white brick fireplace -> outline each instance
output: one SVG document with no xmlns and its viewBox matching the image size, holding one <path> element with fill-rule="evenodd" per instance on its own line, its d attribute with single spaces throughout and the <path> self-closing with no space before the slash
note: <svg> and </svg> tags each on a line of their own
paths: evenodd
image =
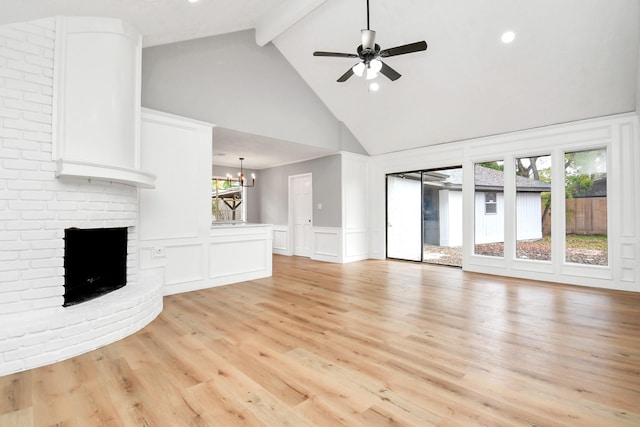
<svg viewBox="0 0 640 427">
<path fill-rule="evenodd" d="M 60 161 L 54 157 L 55 113 L 54 63 L 56 44 L 56 18 L 50 18 L 32 22 L 0 26 L 0 375 L 37 367 L 77 355 L 118 340 L 142 328 L 157 316 L 162 309 L 161 280 L 141 276 L 138 271 L 138 187 L 125 180 L 76 176 L 60 176 Z M 103 296 L 71 307 L 62 307 L 64 291 L 64 230 L 71 227 L 84 228 L 128 227 L 127 286 Z"/>
</svg>

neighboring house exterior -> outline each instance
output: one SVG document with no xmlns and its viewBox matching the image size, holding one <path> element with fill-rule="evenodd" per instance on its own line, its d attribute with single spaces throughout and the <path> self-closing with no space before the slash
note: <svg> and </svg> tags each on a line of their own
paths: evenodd
<svg viewBox="0 0 640 427">
<path fill-rule="evenodd" d="M 441 174 L 440 180 L 426 181 L 424 186 L 425 202 L 425 243 L 451 247 L 462 246 L 463 207 L 462 194 L 462 169 L 454 169 L 431 173 L 434 178 Z M 500 171 L 476 165 L 475 172 L 475 208 L 474 219 L 476 244 L 504 242 L 504 173 Z M 541 217 L 542 213 L 541 192 L 550 191 L 550 184 L 523 177 L 517 175 L 516 180 L 517 240 L 534 240 L 542 238 L 543 234 Z"/>
</svg>

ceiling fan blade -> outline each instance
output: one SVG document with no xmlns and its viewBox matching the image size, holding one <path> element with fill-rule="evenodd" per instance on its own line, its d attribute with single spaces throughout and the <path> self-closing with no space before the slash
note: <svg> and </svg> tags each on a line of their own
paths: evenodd
<svg viewBox="0 0 640 427">
<path fill-rule="evenodd" d="M 349 79 L 353 74 L 354 76 L 354 72 L 352 68 L 349 68 L 348 71 L 343 74 L 337 81 L 338 82 L 344 82 Z"/>
<path fill-rule="evenodd" d="M 392 81 L 394 81 L 400 78 L 402 74 L 400 74 L 392 68 L 385 64 L 385 63 L 381 61 L 382 63 L 382 67 L 380 71 L 380 72 Z"/>
<path fill-rule="evenodd" d="M 332 57 L 351 58 L 358 58 L 358 55 L 354 54 L 345 53 L 331 52 L 315 51 L 314 53 L 313 51 L 313 56 L 328 57 Z"/>
<path fill-rule="evenodd" d="M 427 49 L 427 44 L 424 40 L 419 42 L 417 42 L 382 50 L 380 52 L 379 56 L 383 57 L 387 57 L 394 56 L 416 52 L 423 51 Z"/>
</svg>

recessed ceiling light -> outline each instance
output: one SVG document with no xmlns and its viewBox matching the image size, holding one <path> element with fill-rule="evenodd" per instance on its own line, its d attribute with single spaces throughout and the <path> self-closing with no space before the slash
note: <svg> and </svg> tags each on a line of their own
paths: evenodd
<svg viewBox="0 0 640 427">
<path fill-rule="evenodd" d="M 508 32 L 503 33 L 501 37 L 502 42 L 506 44 L 513 42 L 513 41 L 515 38 L 515 33 L 511 31 L 506 31 Z"/>
</svg>

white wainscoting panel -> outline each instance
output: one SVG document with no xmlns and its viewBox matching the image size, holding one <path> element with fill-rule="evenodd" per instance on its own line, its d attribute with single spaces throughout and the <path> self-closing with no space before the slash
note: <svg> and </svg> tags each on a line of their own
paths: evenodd
<svg viewBox="0 0 640 427">
<path fill-rule="evenodd" d="M 270 225 L 248 225 L 246 226 L 212 227 L 209 245 L 209 286 L 216 286 L 271 276 L 272 272 L 272 229 Z"/>
<path fill-rule="evenodd" d="M 351 262 L 363 260 L 368 258 L 368 231 L 365 227 L 361 229 L 352 229 L 344 230 L 344 247 L 343 252 L 344 254 L 342 262 Z"/>
<path fill-rule="evenodd" d="M 315 227 L 312 229 L 313 239 L 312 238 L 313 250 L 311 259 L 315 260 L 338 263 L 342 263 L 342 256 L 341 252 L 342 242 L 342 228 L 324 227 Z"/>
<path fill-rule="evenodd" d="M 202 281 L 204 279 L 203 270 L 204 255 L 203 250 L 203 244 L 189 244 L 170 246 L 165 247 L 166 258 L 165 271 L 165 285 L 170 286 L 182 283 Z"/>
<path fill-rule="evenodd" d="M 291 250 L 289 246 L 289 239 L 288 226 L 274 225 L 273 228 L 273 253 L 276 254 L 289 256 L 292 255 Z"/>
</svg>

